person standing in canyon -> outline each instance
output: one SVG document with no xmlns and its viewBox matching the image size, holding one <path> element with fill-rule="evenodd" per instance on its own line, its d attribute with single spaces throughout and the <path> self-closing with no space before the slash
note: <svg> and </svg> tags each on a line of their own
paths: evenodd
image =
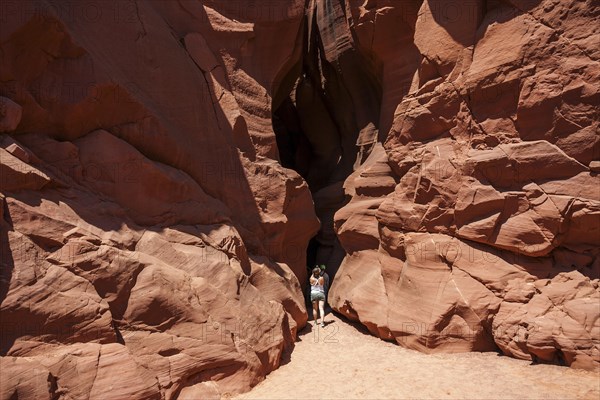
<svg viewBox="0 0 600 400">
<path fill-rule="evenodd" d="M 324 316 L 325 316 L 324 308 L 325 298 L 325 278 L 321 274 L 321 270 L 318 266 L 312 269 L 312 274 L 310 278 L 311 293 L 310 294 L 313 307 L 313 314 L 314 324 L 317 325 L 319 317 L 319 311 L 321 318 L 321 327 L 325 326 Z"/>
</svg>

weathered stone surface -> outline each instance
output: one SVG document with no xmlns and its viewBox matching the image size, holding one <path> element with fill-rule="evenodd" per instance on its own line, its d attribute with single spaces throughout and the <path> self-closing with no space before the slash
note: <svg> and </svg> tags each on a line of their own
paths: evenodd
<svg viewBox="0 0 600 400">
<path fill-rule="evenodd" d="M 22 107 L 18 104 L 8 98 L 0 96 L 0 133 L 12 132 L 16 129 L 19 124 L 21 120 L 22 114 Z"/>
<path fill-rule="evenodd" d="M 2 21 L 0 74 L 0 236 L 1 398 L 215 398 L 248 390 L 276 367 L 307 320 L 302 290 L 306 280 L 307 242 L 315 236 L 313 261 L 333 266 L 329 301 L 334 309 L 364 324 L 375 335 L 421 351 L 499 351 L 515 357 L 591 369 L 600 366 L 599 329 L 600 229 L 599 30 L 597 7 L 589 2 L 539 0 L 470 2 L 363 0 L 287 0 L 252 3 L 225 0 L 98 2 L 96 15 L 66 13 L 59 0 L 14 2 L 16 14 Z"/>
<path fill-rule="evenodd" d="M 25 367 L 29 364 L 33 371 L 32 375 L 21 377 L 17 379 L 11 374 L 7 380 L 3 382 L 3 394 L 10 396 L 14 395 L 25 396 L 29 395 L 28 388 L 37 389 L 44 388 L 45 396 L 58 396 L 64 393 L 70 393 L 73 397 L 100 398 L 111 398 L 160 399 L 158 383 L 155 377 L 139 364 L 125 346 L 115 343 L 102 345 L 89 343 L 64 346 L 44 346 L 31 353 L 29 357 L 3 357 L 1 365 L 14 368 Z M 120 371 L 115 375 L 115 370 Z"/>
<path fill-rule="evenodd" d="M 13 149 L 13 151 L 22 156 L 18 158 L 5 149 L 0 148 L 0 189 L 4 192 L 15 192 L 25 190 L 40 190 L 52 180 L 43 172 L 23 161 L 19 158 L 26 158 L 26 153 L 19 153 Z"/>
<path fill-rule="evenodd" d="M 177 2 L 98 3 L 94 22 L 87 13 L 64 14 L 63 2 L 31 1 L 15 3 L 17 17 L 7 18 L 1 29 L 0 92 L 0 131 L 11 133 L 0 138 L 1 259 L 0 302 L 2 373 L 0 398 L 180 398 L 217 397 L 249 390 L 280 364 L 282 352 L 292 350 L 297 330 L 305 326 L 307 318 L 301 286 L 306 276 L 306 245 L 319 227 L 307 183 L 295 172 L 281 167 L 271 121 L 271 103 L 282 77 L 299 58 L 305 1 L 294 0 L 260 5 L 250 11 L 242 3 L 221 1 Z"/>
<path fill-rule="evenodd" d="M 382 1 L 350 2 L 350 25 L 357 38 L 356 48 L 369 47 L 371 56 L 382 63 L 383 101 L 379 129 L 385 128 L 385 156 L 376 156 L 389 164 L 389 170 L 367 179 L 373 167 L 368 158 L 346 182 L 345 190 L 352 200 L 336 213 L 335 226 L 343 248 L 349 253 L 335 278 L 329 299 L 335 309 L 365 324 L 372 333 L 422 351 L 498 350 L 516 357 L 589 369 L 600 366 L 600 350 L 597 341 L 600 251 L 600 221 L 598 217 L 600 190 L 596 164 L 600 158 L 597 111 L 599 104 L 600 61 L 594 39 L 599 34 L 596 7 L 579 2 L 488 2 L 452 3 L 428 0 L 410 5 Z M 377 32 L 403 31 L 395 36 L 396 50 L 389 45 Z M 393 186 L 380 192 L 369 188 L 385 180 Z M 383 121 L 395 109 L 389 128 Z M 391 82 L 386 76 L 406 77 Z M 394 97 L 385 95 L 390 91 L 401 92 Z"/>
</svg>

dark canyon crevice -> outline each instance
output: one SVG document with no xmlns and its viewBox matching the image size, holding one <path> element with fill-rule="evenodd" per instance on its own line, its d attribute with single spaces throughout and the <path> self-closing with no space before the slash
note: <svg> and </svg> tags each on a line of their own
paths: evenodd
<svg viewBox="0 0 600 400">
<path fill-rule="evenodd" d="M 366 158 L 377 141 L 382 141 L 378 128 L 382 94 L 381 71 L 374 56 L 363 53 L 352 41 L 350 30 L 339 36 L 333 30 L 341 25 L 338 19 L 347 17 L 338 13 L 345 10 L 341 1 L 336 9 L 332 8 L 332 1 L 310 2 L 307 6 L 301 39 L 302 52 L 298 63 L 288 72 L 279 88 L 274 92 L 273 113 L 273 125 L 282 166 L 296 170 L 309 184 L 316 212 L 322 227 L 309 244 L 307 252 L 307 265 L 325 264 L 330 275 L 334 277 L 346 253 L 339 242 L 334 229 L 334 215 L 349 200 L 344 193 L 344 181 Z"/>
</svg>

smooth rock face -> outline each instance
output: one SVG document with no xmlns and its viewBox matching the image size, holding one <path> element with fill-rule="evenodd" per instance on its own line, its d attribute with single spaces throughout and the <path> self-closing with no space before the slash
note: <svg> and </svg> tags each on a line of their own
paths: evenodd
<svg viewBox="0 0 600 400">
<path fill-rule="evenodd" d="M 319 227 L 307 183 L 295 172 L 277 163 L 277 149 L 271 123 L 271 97 L 280 77 L 299 56 L 296 40 L 303 27 L 304 1 L 292 0 L 260 5 L 249 11 L 241 2 L 221 1 L 187 2 L 98 2 L 93 10 L 57 1 L 30 1 L 11 3 L 13 15 L 3 19 L 1 35 L 0 131 L 11 133 L 2 137 L 0 149 L 1 231 L 1 371 L 0 398 L 39 398 L 144 399 L 205 398 L 246 391 L 279 365 L 282 352 L 291 350 L 298 329 L 308 320 L 300 284 L 305 278 L 306 245 Z"/>
<path fill-rule="evenodd" d="M 329 299 L 333 308 L 366 325 L 373 334 L 422 351 L 495 351 L 525 359 L 591 369 L 600 367 L 600 288 L 600 180 L 597 167 L 600 156 L 598 108 L 600 104 L 600 57 L 597 39 L 600 27 L 597 6 L 589 2 L 513 1 L 453 3 L 433 0 L 421 2 L 349 1 L 349 24 L 358 38 L 357 48 L 367 46 L 382 64 L 383 101 L 379 128 L 387 128 L 391 109 L 395 109 L 383 147 L 373 152 L 345 183 L 345 192 L 352 200 L 335 215 L 335 228 L 347 255 L 333 283 Z"/>
</svg>

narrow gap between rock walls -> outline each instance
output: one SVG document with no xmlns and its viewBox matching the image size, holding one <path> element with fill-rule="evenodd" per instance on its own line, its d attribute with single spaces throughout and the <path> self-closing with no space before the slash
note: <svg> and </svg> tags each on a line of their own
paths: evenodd
<svg viewBox="0 0 600 400">
<path fill-rule="evenodd" d="M 363 143 L 365 131 L 377 141 L 377 128 L 381 97 L 381 87 L 380 82 L 369 58 L 358 51 L 348 51 L 331 54 L 325 51 L 321 36 L 322 25 L 334 21 L 331 15 L 320 15 L 316 5 L 314 11 L 307 10 L 302 32 L 298 45 L 302 46 L 301 57 L 282 79 L 275 89 L 272 107 L 272 124 L 276 137 L 280 161 L 283 167 L 295 170 L 307 181 L 313 199 L 316 214 L 321 222 L 321 227 L 316 236 L 311 239 L 307 247 L 307 268 L 311 270 L 314 265 L 325 265 L 332 282 L 346 254 L 337 237 L 334 227 L 334 214 L 350 200 L 344 193 L 343 185 L 345 180 L 366 157 L 371 146 L 359 146 L 356 142 Z"/>
</svg>

